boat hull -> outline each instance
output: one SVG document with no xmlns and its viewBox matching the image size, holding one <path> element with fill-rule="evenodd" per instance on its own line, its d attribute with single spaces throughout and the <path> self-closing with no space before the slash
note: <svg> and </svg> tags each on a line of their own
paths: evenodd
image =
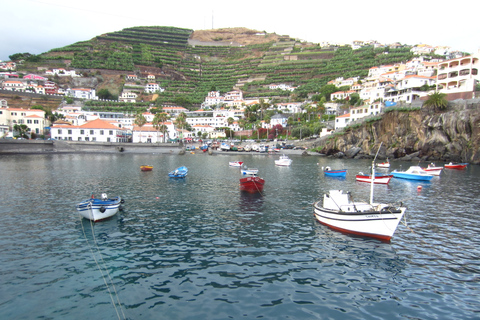
<svg viewBox="0 0 480 320">
<path fill-rule="evenodd" d="M 120 197 L 116 197 L 114 198 L 105 200 L 99 199 L 88 199 L 80 203 L 76 206 L 77 210 L 81 216 L 87 219 L 94 221 L 98 221 L 106 219 L 116 214 L 120 210 L 121 204 L 125 201 Z"/>
<path fill-rule="evenodd" d="M 168 173 L 168 176 L 171 178 L 184 178 L 186 177 L 188 173 L 188 169 L 187 168 L 183 166 L 184 167 L 180 167 L 175 170 Z"/>
<path fill-rule="evenodd" d="M 453 169 L 462 170 L 466 168 L 467 166 L 467 164 L 447 164 L 443 166 L 448 169 Z"/>
<path fill-rule="evenodd" d="M 346 177 L 346 174 L 347 170 L 330 170 L 328 171 L 324 171 L 325 176 L 336 177 Z"/>
<path fill-rule="evenodd" d="M 142 166 L 140 167 L 141 171 L 151 171 L 153 170 L 153 166 L 143 165 L 145 166 Z"/>
<path fill-rule="evenodd" d="M 241 171 L 242 175 L 254 175 L 258 174 L 258 169 L 242 169 Z"/>
<path fill-rule="evenodd" d="M 406 208 L 402 207 L 398 208 L 384 207 L 384 210 L 373 210 L 370 205 L 364 203 L 362 205 L 371 209 L 364 211 L 354 211 L 354 207 L 361 208 L 361 204 L 357 203 L 351 208 L 353 212 L 327 209 L 323 207 L 321 201 L 314 202 L 314 214 L 317 221 L 335 230 L 350 234 L 375 238 L 384 241 L 390 241 L 395 231 L 405 212 Z"/>
<path fill-rule="evenodd" d="M 430 181 L 433 177 L 433 175 L 425 174 L 426 175 L 413 174 L 402 172 L 392 172 L 392 175 L 396 178 L 406 179 L 411 180 L 426 181 Z"/>
<path fill-rule="evenodd" d="M 393 176 L 394 175 L 387 175 L 383 176 L 375 176 L 375 178 L 373 180 L 374 184 L 388 184 Z M 363 182 L 371 183 L 373 181 L 372 180 L 371 176 L 367 175 L 356 175 L 356 181 Z"/>
<path fill-rule="evenodd" d="M 240 179 L 240 190 L 243 191 L 250 193 L 255 193 L 262 192 L 264 187 L 264 183 L 265 183 L 264 179 L 260 178 L 256 176 L 251 176 L 253 177 L 248 177 Z"/>
<path fill-rule="evenodd" d="M 290 166 L 292 162 L 292 160 L 290 159 L 286 160 L 275 160 L 275 165 L 278 166 Z"/>
<path fill-rule="evenodd" d="M 229 162 L 229 166 L 234 167 L 241 167 L 243 164 L 244 163 L 240 161 L 237 161 L 233 162 Z"/>
</svg>

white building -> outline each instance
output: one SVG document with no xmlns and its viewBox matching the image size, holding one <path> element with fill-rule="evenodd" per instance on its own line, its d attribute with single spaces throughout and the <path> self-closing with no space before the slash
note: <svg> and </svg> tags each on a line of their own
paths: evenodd
<svg viewBox="0 0 480 320">
<path fill-rule="evenodd" d="M 162 92 L 164 91 L 164 89 L 160 87 L 157 83 L 149 82 L 151 83 L 147 83 L 145 87 L 145 92 L 149 93 Z"/>
<path fill-rule="evenodd" d="M 335 130 L 346 127 L 350 122 L 351 121 L 350 117 L 350 113 L 345 114 L 340 116 L 337 116 L 335 120 Z"/>
<path fill-rule="evenodd" d="M 29 132 L 33 132 L 36 134 L 44 134 L 44 130 L 48 125 L 48 121 L 45 117 L 45 111 L 37 109 L 8 108 L 7 106 L 0 108 L 0 125 L 8 126 L 10 131 L 13 131 L 13 127 L 18 124 L 19 125 L 27 125 Z"/>
<path fill-rule="evenodd" d="M 59 140 L 80 141 L 105 142 L 127 142 L 128 138 L 126 130 L 118 125 L 111 124 L 113 122 L 97 119 L 78 126 L 63 123 L 59 124 L 53 124 L 51 127 L 51 137 Z"/>
<path fill-rule="evenodd" d="M 474 97 L 475 84 L 480 80 L 479 67 L 480 69 L 480 50 L 476 54 L 460 58 L 444 61 L 438 64 L 437 85 L 437 91 L 447 94 L 450 100 L 461 98 L 464 99 L 470 99 Z"/>
<path fill-rule="evenodd" d="M 66 95 L 69 96 L 76 98 L 91 100 L 98 100 L 98 97 L 96 96 L 95 89 L 85 88 L 70 88 L 66 90 Z"/>
</svg>

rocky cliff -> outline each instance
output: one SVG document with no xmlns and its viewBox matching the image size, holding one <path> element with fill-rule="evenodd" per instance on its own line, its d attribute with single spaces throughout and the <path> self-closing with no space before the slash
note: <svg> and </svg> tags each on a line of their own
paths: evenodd
<svg viewBox="0 0 480 320">
<path fill-rule="evenodd" d="M 380 160 L 387 158 L 408 161 L 433 161 L 437 160 L 451 162 L 466 162 L 480 165 L 480 99 L 473 100 L 457 100 L 449 103 L 448 109 L 442 112 L 424 109 L 404 112 L 400 111 L 392 111 L 384 114 L 380 120 L 369 122 L 365 122 L 359 126 L 354 126 L 334 135 L 327 137 L 316 143 L 318 152 L 338 157 L 359 158 L 369 158 L 373 157 L 382 143 L 379 155 Z"/>
</svg>

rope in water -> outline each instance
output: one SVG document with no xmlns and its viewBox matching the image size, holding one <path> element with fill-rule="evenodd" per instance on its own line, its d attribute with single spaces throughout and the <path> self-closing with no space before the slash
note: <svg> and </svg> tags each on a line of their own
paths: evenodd
<svg viewBox="0 0 480 320">
<path fill-rule="evenodd" d="M 100 271 L 103 280 L 110 296 L 111 301 L 117 315 L 118 319 L 122 319 L 122 318 L 118 310 L 119 308 L 122 314 L 123 319 L 127 319 L 125 315 L 116 290 L 115 286 L 106 266 L 106 264 L 102 256 L 95 237 L 93 221 L 89 219 L 92 233 L 93 241 L 95 245 L 97 251 L 104 266 L 105 271 L 109 279 L 117 300 L 116 303 L 112 293 L 112 292 L 108 283 L 106 279 L 103 271 L 88 240 L 82 221 L 82 217 L 79 215 L 83 233 L 85 240 L 99 271 Z M 89 205 L 91 210 L 91 201 Z M 116 307 L 118 303 L 118 308 Z"/>
</svg>

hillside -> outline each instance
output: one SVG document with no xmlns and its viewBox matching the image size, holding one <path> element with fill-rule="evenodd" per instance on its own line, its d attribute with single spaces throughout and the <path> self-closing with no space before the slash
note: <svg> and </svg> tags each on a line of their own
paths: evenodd
<svg viewBox="0 0 480 320">
<path fill-rule="evenodd" d="M 49 66 L 74 68 L 88 75 L 95 75 L 99 78 L 110 79 L 108 85 L 101 80 L 97 89 L 106 88 L 116 95 L 121 92 L 123 83 L 117 79 L 128 74 L 134 73 L 141 77 L 151 74 L 156 75 L 156 80 L 165 91 L 159 96 L 158 103 L 176 103 L 180 101 L 187 106 L 199 105 L 213 87 L 223 93 L 236 88 L 241 89 L 246 98 L 262 98 L 281 97 L 288 98 L 289 93 L 269 90 L 268 84 L 283 83 L 299 87 L 297 95 L 304 97 L 309 93 L 315 92 L 323 84 L 337 77 L 365 76 L 370 67 L 409 60 L 412 56 L 409 46 L 394 48 L 377 48 L 369 47 L 353 50 L 349 47 L 321 47 L 317 44 L 301 42 L 286 35 L 270 34 L 245 28 L 234 28 L 196 31 L 189 29 L 169 27 L 133 27 L 110 33 L 100 35 L 88 41 L 78 42 L 62 48 L 53 49 L 41 55 L 42 60 L 35 64 L 28 64 L 23 67 L 33 70 L 39 66 Z M 112 75 L 117 76 L 116 81 L 110 81 Z"/>
</svg>

